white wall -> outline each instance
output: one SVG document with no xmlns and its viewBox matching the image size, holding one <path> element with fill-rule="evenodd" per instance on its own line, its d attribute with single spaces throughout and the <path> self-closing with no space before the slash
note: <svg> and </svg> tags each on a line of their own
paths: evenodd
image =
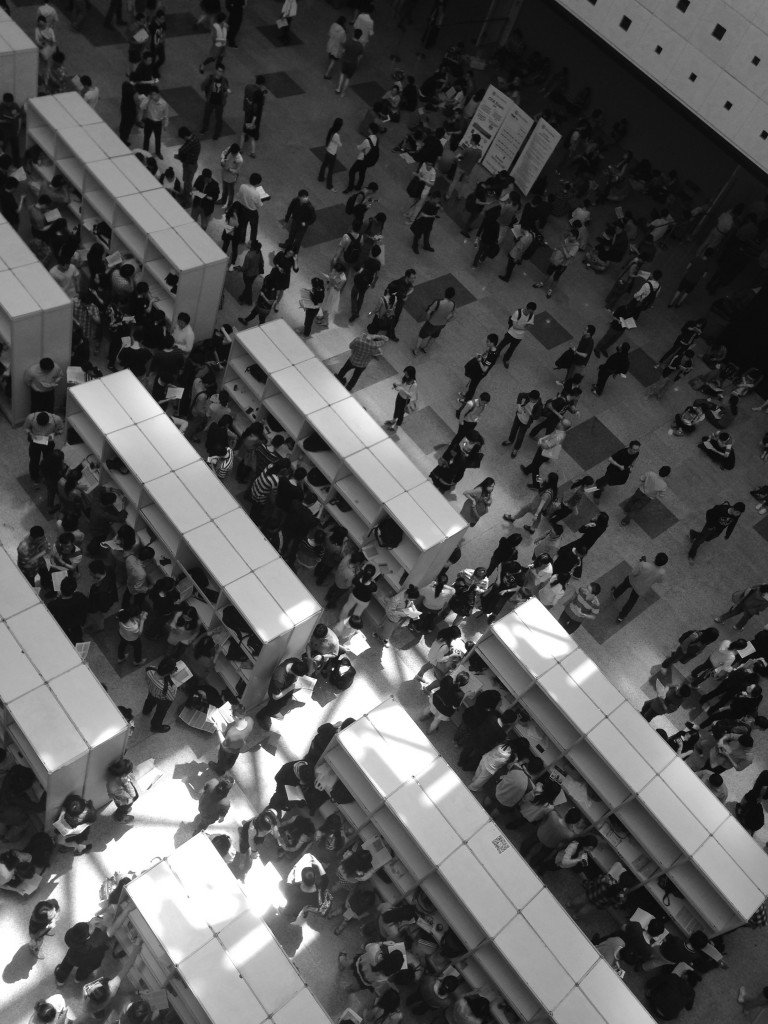
<svg viewBox="0 0 768 1024">
<path fill-rule="evenodd" d="M 687 0 L 664 0 L 556 0 L 560 4 L 686 106 L 761 169 L 768 172 L 768 0 Z M 712 32 L 719 26 L 726 31 L 719 40 Z M 622 28 L 623 18 L 631 22 L 626 29 Z"/>
</svg>

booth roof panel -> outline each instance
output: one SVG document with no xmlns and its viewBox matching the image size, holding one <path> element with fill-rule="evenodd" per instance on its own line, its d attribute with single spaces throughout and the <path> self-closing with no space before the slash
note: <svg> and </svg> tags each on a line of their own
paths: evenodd
<svg viewBox="0 0 768 1024">
<path fill-rule="evenodd" d="M 172 470 L 178 470 L 186 466 L 200 461 L 200 455 L 167 415 L 161 415 L 142 422 L 140 429 L 160 454 Z M 210 473 L 214 479 L 216 474 Z"/>
<path fill-rule="evenodd" d="M 623 704 L 624 699 L 621 694 L 600 671 L 590 658 L 578 648 L 560 660 L 563 667 L 575 682 L 590 698 L 594 704 L 602 710 L 604 714 L 609 715 Z"/>
<path fill-rule="evenodd" d="M 259 570 L 271 563 L 278 562 L 284 565 L 277 551 L 263 535 L 241 506 L 215 519 L 216 524 L 244 561 L 250 570 Z M 216 486 L 224 487 L 212 473 Z"/>
<path fill-rule="evenodd" d="M 124 161 L 131 159 L 137 164 L 141 166 L 138 160 L 131 152 L 130 148 L 123 143 L 118 136 L 106 123 L 94 123 L 85 128 L 87 135 L 98 144 L 101 150 L 106 157 L 113 160 L 118 159 Z M 124 170 L 125 165 L 121 164 L 119 169 Z M 130 175 L 125 175 L 131 180 Z M 147 171 L 147 176 L 151 177 Z"/>
<path fill-rule="evenodd" d="M 568 913 L 548 889 L 543 889 L 521 912 L 558 961 L 566 970 L 574 982 L 579 982 L 584 976 L 600 959 L 600 955 Z"/>
<path fill-rule="evenodd" d="M 113 163 L 127 179 L 133 183 L 139 192 L 143 193 L 158 190 L 165 191 L 161 183 L 155 178 L 132 152 L 128 150 L 127 155 L 113 157 Z M 106 130 L 112 131 L 105 125 Z"/>
<path fill-rule="evenodd" d="M 387 437 L 386 439 L 372 446 L 371 450 L 380 463 L 402 484 L 404 490 L 409 490 L 427 482 L 427 477 L 403 452 L 391 438 Z"/>
<path fill-rule="evenodd" d="M 290 1000 L 284 1007 L 272 1014 L 272 1021 L 276 1024 L 330 1024 L 327 1014 L 306 988 Z"/>
<path fill-rule="evenodd" d="M 439 866 L 449 855 L 461 845 L 461 840 L 453 827 L 440 815 L 439 810 L 422 789 L 416 785 L 407 783 L 386 799 L 387 804 L 407 829 L 415 841 L 434 864 Z"/>
<path fill-rule="evenodd" d="M 496 882 L 508 898 L 518 910 L 523 909 L 544 887 L 540 879 L 494 822 L 489 821 L 485 826 L 469 839 L 467 845 L 473 851 L 479 862 Z"/>
<path fill-rule="evenodd" d="M 192 497 L 179 479 L 171 473 L 149 482 L 145 486 L 146 493 L 171 523 L 174 529 L 183 535 L 209 522 L 211 518 Z"/>
<path fill-rule="evenodd" d="M 277 558 L 256 570 L 256 575 L 287 615 L 293 625 L 300 625 L 322 611 L 321 607 L 304 585 L 285 562 L 281 558 Z"/>
<path fill-rule="evenodd" d="M 190 901 L 188 894 L 164 860 L 129 883 L 127 890 L 137 909 L 175 966 L 212 941 L 213 933 L 196 905 Z"/>
<path fill-rule="evenodd" d="M 136 377 L 130 370 L 123 370 L 100 379 L 105 388 L 115 399 L 125 411 L 129 418 L 130 422 L 139 423 L 165 414 L 162 409 Z"/>
<path fill-rule="evenodd" d="M 48 686 L 41 686 L 19 697 L 9 705 L 9 712 L 19 730 L 26 738 L 49 774 L 53 774 L 68 764 L 86 757 L 88 752 L 87 744 Z"/>
<path fill-rule="evenodd" d="M 138 425 L 135 424 L 110 434 L 108 440 L 115 452 L 135 477 L 142 483 L 161 477 L 170 473 L 170 468 L 167 463 L 142 432 Z"/>
<path fill-rule="evenodd" d="M 555 665 L 561 653 L 568 650 L 556 634 L 551 633 L 534 632 L 524 623 L 513 612 L 494 622 L 491 628 L 492 632 L 532 679 L 537 679 Z"/>
<path fill-rule="evenodd" d="M 239 342 L 246 354 L 259 363 L 267 373 L 271 374 L 286 368 L 292 364 L 287 357 L 270 339 L 262 327 L 254 327 L 237 330 L 236 335 Z"/>
<path fill-rule="evenodd" d="M 65 672 L 83 664 L 70 641 L 42 603 L 38 604 L 8 619 L 6 624 L 26 655 L 39 671 L 44 680 L 48 681 Z M 45 642 L 40 641 L 44 636 Z"/>
<path fill-rule="evenodd" d="M 387 744 L 389 757 L 393 765 L 398 765 L 402 770 L 402 777 L 407 778 L 418 775 L 431 765 L 438 756 L 437 751 L 419 726 L 392 697 L 383 702 L 367 714 L 367 718 Z"/>
<path fill-rule="evenodd" d="M 199 914 L 217 934 L 227 923 L 248 909 L 247 898 L 244 891 L 206 834 L 199 833 L 175 850 L 166 858 L 166 863 L 186 893 Z"/>
<path fill-rule="evenodd" d="M 358 437 L 365 447 L 370 447 L 389 439 L 386 432 L 360 404 L 355 398 L 348 396 L 335 404 L 335 410 Z"/>
<path fill-rule="evenodd" d="M 227 589 L 227 596 L 249 623 L 262 642 L 266 644 L 280 636 L 291 631 L 293 624 L 289 616 L 280 606 L 272 595 L 255 574 L 251 573 L 230 584 Z"/>
<path fill-rule="evenodd" d="M 18 643 L 9 630 L 5 623 L 0 623 L 0 663 L 2 667 L 0 674 L 0 702 L 6 704 L 44 684 L 40 674 L 22 651 Z M 4 587 L 5 581 L 1 580 L 0 587 Z"/>
<path fill-rule="evenodd" d="M 108 388 L 105 382 L 114 378 L 108 377 L 78 385 L 70 390 L 70 394 L 76 398 L 74 405 L 79 405 L 82 410 L 94 423 L 99 431 L 105 435 L 125 428 L 131 425 L 132 419 Z"/>
<path fill-rule="evenodd" d="M 4 620 L 20 612 L 39 604 L 40 600 L 32 587 L 17 567 L 16 562 L 5 548 L 0 547 L 0 620 Z"/>
<path fill-rule="evenodd" d="M 514 906 L 488 872 L 479 867 L 475 856 L 468 846 L 462 845 L 448 856 L 439 866 L 439 871 L 455 894 L 456 898 L 462 901 L 472 917 L 476 919 L 485 932 L 492 938 L 500 932 L 517 913 Z"/>
<path fill-rule="evenodd" d="M 88 745 L 92 749 L 125 732 L 126 722 L 122 714 L 97 679 L 86 665 L 82 664 L 51 681 L 50 688 Z"/>
<path fill-rule="evenodd" d="M 40 262 L 17 267 L 13 272 L 40 309 L 49 310 L 71 307 L 71 302 L 63 291 Z"/>
<path fill-rule="evenodd" d="M 235 1021 L 246 1021 L 250 1024 L 259 1024 L 266 1020 L 267 1015 L 254 994 L 239 974 L 235 966 L 219 942 L 213 939 L 178 965 L 179 972 L 212 1024 L 231 1024 Z"/>
<path fill-rule="evenodd" d="M 185 535 L 185 539 L 191 550 L 217 586 L 228 587 L 236 580 L 247 575 L 250 571 L 248 566 L 220 529 L 211 521 Z M 206 472 L 211 472 L 206 468 Z"/>
<path fill-rule="evenodd" d="M 0 306 L 7 314 L 11 320 L 18 319 L 38 313 L 40 309 L 39 305 L 29 293 L 26 287 L 16 275 L 16 271 L 2 270 L 0 274 Z M 52 288 L 57 287 L 51 276 L 47 274 Z"/>
<path fill-rule="evenodd" d="M 453 537 L 467 528 L 467 522 L 454 507 L 449 504 L 429 480 L 409 490 L 409 494 L 429 516 L 446 538 Z"/>
<path fill-rule="evenodd" d="M 211 477 L 215 477 L 210 468 L 199 458 L 196 462 L 177 470 L 176 474 L 193 497 L 205 510 L 212 520 L 223 516 L 228 513 L 241 509 L 239 502 L 223 485 L 213 486 Z"/>
<path fill-rule="evenodd" d="M 466 841 L 488 822 L 488 815 L 479 801 L 467 787 L 464 782 L 441 758 L 434 761 L 427 769 L 416 776 L 416 780 L 462 839 Z"/>
<path fill-rule="evenodd" d="M 56 94 L 60 107 L 68 113 L 78 125 L 90 125 L 97 124 L 102 122 L 100 115 L 86 102 L 80 94 L 74 91 Z"/>
<path fill-rule="evenodd" d="M 293 329 L 282 318 L 265 323 L 262 329 L 266 335 L 286 357 L 291 365 L 296 365 L 308 359 L 314 358 L 314 354 Z"/>
<path fill-rule="evenodd" d="M 224 926 L 218 937 L 239 972 L 267 1013 L 273 1013 L 285 1005 L 305 987 L 302 980 L 270 930 L 259 916 L 248 910 Z"/>
</svg>

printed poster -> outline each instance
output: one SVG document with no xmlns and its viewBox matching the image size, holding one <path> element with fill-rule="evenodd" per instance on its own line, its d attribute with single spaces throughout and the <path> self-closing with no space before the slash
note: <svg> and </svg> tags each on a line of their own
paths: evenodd
<svg viewBox="0 0 768 1024">
<path fill-rule="evenodd" d="M 512 101 L 495 136 L 481 161 L 483 166 L 492 174 L 509 170 L 514 160 L 524 145 L 526 138 L 534 123 L 534 119 Z"/>
<path fill-rule="evenodd" d="M 539 119 L 529 136 L 512 171 L 512 177 L 521 192 L 527 195 L 562 137 L 550 124 L 543 119 Z"/>
</svg>

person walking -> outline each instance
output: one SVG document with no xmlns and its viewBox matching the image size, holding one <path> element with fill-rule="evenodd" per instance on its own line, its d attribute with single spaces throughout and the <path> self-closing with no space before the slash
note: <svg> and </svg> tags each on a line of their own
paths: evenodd
<svg viewBox="0 0 768 1024">
<path fill-rule="evenodd" d="M 509 316 L 507 328 L 498 348 L 498 356 L 503 358 L 503 364 L 507 369 L 516 349 L 525 336 L 525 332 L 534 324 L 537 306 L 535 302 L 529 302 L 524 308 L 520 307 Z"/>
<path fill-rule="evenodd" d="M 280 243 L 280 248 L 298 253 L 307 230 L 316 221 L 317 217 L 315 209 L 309 198 L 309 192 L 302 188 L 289 204 L 282 223 L 288 228 L 288 236 L 284 242 Z"/>
<path fill-rule="evenodd" d="M 63 423 L 62 418 L 50 412 L 41 411 L 30 413 L 24 421 L 24 428 L 27 432 L 29 477 L 37 487 L 40 482 L 40 466 L 43 455 L 47 449 L 55 446 L 55 437 L 63 433 Z"/>
<path fill-rule="evenodd" d="M 689 630 L 680 635 L 675 649 L 661 662 L 662 668 L 668 669 L 676 662 L 686 664 L 695 658 L 706 649 L 705 648 L 719 639 L 719 631 L 713 627 L 699 630 Z"/>
<path fill-rule="evenodd" d="M 599 613 L 600 608 L 599 595 L 601 591 L 600 585 L 595 583 L 580 586 L 569 601 L 559 618 L 560 623 L 567 633 L 572 634 L 582 625 L 595 619 Z"/>
<path fill-rule="evenodd" d="M 325 182 L 328 190 L 337 191 L 333 186 L 333 173 L 335 168 L 338 151 L 342 148 L 342 143 L 340 133 L 344 123 L 342 118 L 335 118 L 327 133 L 324 153 L 318 176 L 318 182 Z"/>
<path fill-rule="evenodd" d="M 223 67 L 223 60 L 226 54 L 227 41 L 229 28 L 227 20 L 227 15 L 223 12 L 219 12 L 214 17 L 210 27 L 211 33 L 211 44 L 208 56 L 199 64 L 199 73 L 203 75 L 208 63 Z"/>
<path fill-rule="evenodd" d="M 524 440 L 531 423 L 538 415 L 542 408 L 540 393 L 535 389 L 529 392 L 520 392 L 517 397 L 515 416 L 507 440 L 503 441 L 502 446 L 512 446 L 511 459 L 516 457 Z"/>
<path fill-rule="evenodd" d="M 576 344 L 572 345 L 562 353 L 555 364 L 555 369 L 566 369 L 564 380 L 556 380 L 557 385 L 562 387 L 566 382 L 571 381 L 576 374 L 580 374 L 583 379 L 583 372 L 592 355 L 594 344 L 595 327 L 589 323 Z"/>
<path fill-rule="evenodd" d="M 444 455 L 450 451 L 458 448 L 462 440 L 477 430 L 478 424 L 490 402 L 490 394 L 484 391 L 479 396 L 468 401 L 456 413 L 458 420 L 458 430 L 444 451 Z"/>
<path fill-rule="evenodd" d="M 372 334 L 367 331 L 352 340 L 350 344 L 348 357 L 344 364 L 336 375 L 337 379 L 350 391 L 354 388 L 364 370 L 372 360 L 380 358 L 384 342 L 389 339 L 385 333 Z M 352 371 L 350 381 L 346 380 L 347 374 Z"/>
<path fill-rule="evenodd" d="M 358 145 L 356 157 L 349 170 L 347 187 L 343 192 L 347 194 L 363 188 L 366 174 L 368 169 L 377 163 L 379 156 L 379 142 L 378 135 L 380 130 L 377 124 L 372 124 L 367 134 Z"/>
<path fill-rule="evenodd" d="M 635 511 L 646 506 L 651 501 L 660 499 L 667 489 L 666 479 L 672 471 L 669 466 L 664 465 L 656 472 L 650 470 L 640 477 L 640 484 L 633 494 L 623 502 L 624 516 L 620 522 L 621 526 L 628 526 Z"/>
<path fill-rule="evenodd" d="M 41 950 L 45 936 L 55 934 L 55 926 L 60 913 L 60 906 L 56 899 L 51 898 L 37 902 L 31 914 L 28 924 L 28 932 L 29 938 L 27 947 L 36 959 L 40 960 L 45 958 Z"/>
<path fill-rule="evenodd" d="M 326 72 L 323 77 L 327 80 L 331 79 L 334 70 L 338 61 L 342 58 L 347 40 L 347 23 L 346 18 L 342 15 L 330 26 L 326 46 L 326 51 L 329 61 Z"/>
<path fill-rule="evenodd" d="M 406 415 L 416 410 L 418 395 L 418 387 L 415 367 L 406 365 L 400 382 L 393 383 L 391 387 L 397 391 L 393 416 L 390 420 L 385 421 L 384 426 L 388 431 L 395 432 L 401 426 Z"/>
<path fill-rule="evenodd" d="M 208 780 L 203 787 L 198 803 L 198 814 L 195 820 L 194 834 L 205 830 L 215 823 L 224 821 L 230 809 L 231 804 L 228 797 L 234 785 L 234 777 L 229 774 L 225 774 L 220 777 Z"/>
<path fill-rule="evenodd" d="M 662 552 L 655 556 L 653 562 L 649 562 L 645 556 L 641 556 L 637 564 L 618 586 L 612 588 L 612 596 L 615 600 L 626 591 L 630 591 L 629 595 L 616 620 L 619 623 L 623 622 L 636 603 L 638 598 L 650 592 L 653 587 L 663 579 L 666 574 L 665 567 L 669 560 L 667 555 Z"/>
<path fill-rule="evenodd" d="M 351 303 L 349 323 L 353 323 L 359 317 L 366 292 L 376 283 L 382 265 L 381 260 L 382 251 L 380 245 L 376 244 L 371 247 L 369 255 L 363 257 L 361 265 L 354 275 L 350 299 Z"/>
<path fill-rule="evenodd" d="M 333 328 L 340 303 L 341 294 L 346 284 L 347 278 L 344 265 L 340 260 L 333 264 L 330 274 L 323 275 L 326 285 L 326 294 L 321 310 L 317 317 L 318 322 L 325 322 L 328 328 Z"/>
<path fill-rule="evenodd" d="M 267 93 L 265 75 L 257 74 L 252 82 L 245 86 L 243 98 L 243 125 L 240 144 L 242 150 L 248 141 L 249 144 L 249 156 L 253 159 L 256 155 L 256 143 L 260 137 L 260 130 Z"/>
<path fill-rule="evenodd" d="M 464 372 L 467 382 L 466 388 L 457 395 L 460 405 L 473 398 L 479 386 L 496 363 L 498 352 L 498 336 L 490 333 L 487 337 L 485 351 L 477 354 L 467 361 L 464 367 Z"/>
<path fill-rule="evenodd" d="M 692 542 L 688 555 L 689 563 L 694 561 L 699 548 L 703 544 L 711 541 L 722 534 L 725 540 L 729 539 L 734 529 L 745 509 L 744 503 L 740 502 L 732 503 L 725 501 L 709 508 L 705 514 L 705 524 L 700 531 L 689 530 L 689 536 Z"/>
<path fill-rule="evenodd" d="M 619 307 L 612 313 L 612 317 L 608 327 L 595 346 L 594 352 L 595 356 L 605 356 L 613 345 L 621 338 L 625 331 L 634 325 L 628 306 L 624 305 Z"/>
<path fill-rule="evenodd" d="M 152 712 L 151 727 L 152 732 L 164 733 L 170 731 L 170 726 L 164 723 L 165 714 L 171 706 L 177 694 L 177 686 L 174 682 L 172 677 L 176 669 L 176 656 L 167 656 L 162 658 L 156 667 L 146 669 L 147 688 L 148 692 L 142 708 L 142 715 L 148 715 Z"/>
<path fill-rule="evenodd" d="M 219 742 L 219 747 L 216 761 L 211 761 L 207 764 L 220 776 L 230 771 L 243 751 L 254 727 L 254 719 L 248 715 L 240 704 L 232 703 L 232 721 L 223 728 L 217 724 L 216 729 Z"/>
<path fill-rule="evenodd" d="M 424 250 L 430 252 L 436 251 L 430 245 L 431 231 L 441 209 L 441 194 L 439 190 L 433 189 L 428 194 L 410 228 L 413 237 L 412 248 L 415 254 L 419 254 L 419 241 L 421 240 Z"/>
<path fill-rule="evenodd" d="M 216 63 L 212 74 L 205 79 L 202 86 L 202 92 L 205 100 L 201 132 L 202 136 L 207 132 L 210 121 L 213 115 L 213 139 L 216 140 L 220 138 L 223 128 L 223 113 L 227 98 L 230 92 L 229 83 L 224 73 L 225 69 L 223 63 Z"/>
<path fill-rule="evenodd" d="M 629 369 L 630 361 L 629 353 L 630 347 L 628 342 L 622 342 L 617 350 L 609 356 L 599 367 L 596 383 L 591 388 L 592 393 L 597 396 L 602 395 L 609 378 L 619 376 L 626 378 Z"/>
<path fill-rule="evenodd" d="M 234 48 L 238 47 L 237 40 L 237 36 L 241 26 L 244 14 L 245 0 L 226 0 L 227 22 L 228 29 L 227 34 L 227 46 Z"/>
<path fill-rule="evenodd" d="M 131 808 L 138 798 L 139 794 L 134 773 L 134 764 L 127 758 L 123 757 L 113 762 L 108 766 L 106 787 L 109 796 L 115 803 L 116 809 L 112 816 L 115 821 L 125 821 L 130 815 Z"/>
<path fill-rule="evenodd" d="M 161 159 L 163 155 L 161 147 L 162 132 L 168 127 L 170 112 L 169 104 L 160 94 L 159 87 L 155 84 L 150 87 L 148 94 L 142 97 L 139 110 L 140 117 L 143 121 L 143 141 L 142 148 L 149 151 L 151 138 L 154 138 L 156 156 Z"/>
<path fill-rule="evenodd" d="M 249 249 L 246 254 L 240 267 L 242 275 L 243 290 L 237 301 L 243 305 L 253 305 L 254 301 L 253 291 L 254 285 L 264 274 L 264 262 L 261 243 L 252 235 Z"/>
<path fill-rule="evenodd" d="M 768 585 L 759 585 L 735 592 L 732 598 L 733 603 L 727 612 L 715 617 L 714 621 L 721 624 L 730 618 L 740 615 L 740 619 L 734 627 L 738 631 L 743 629 L 748 621 L 754 616 L 763 613 L 768 607 Z"/>
<path fill-rule="evenodd" d="M 641 446 L 639 441 L 633 440 L 626 447 L 619 450 L 610 457 L 603 475 L 595 481 L 595 490 L 593 494 L 593 499 L 597 504 L 602 497 L 603 492 L 606 486 L 620 486 L 626 483 L 639 454 Z"/>
<path fill-rule="evenodd" d="M 455 296 L 455 290 L 452 286 L 445 290 L 443 298 L 434 300 L 427 308 L 424 315 L 424 322 L 419 332 L 416 344 L 412 350 L 414 355 L 426 352 L 431 342 L 439 336 L 444 328 L 453 318 L 455 314 L 456 305 L 454 300 Z M 423 348 L 420 342 L 424 342 Z"/>
<path fill-rule="evenodd" d="M 567 419 L 562 419 L 558 427 L 550 433 L 543 435 L 538 441 L 537 450 L 529 465 L 520 467 L 521 472 L 532 477 L 534 482 L 530 487 L 536 487 L 535 482 L 541 467 L 546 463 L 550 472 L 562 453 L 562 448 L 567 432 L 571 425 L 571 421 Z"/>
<path fill-rule="evenodd" d="M 362 41 L 363 32 L 359 29 L 353 29 L 351 38 L 344 40 L 341 58 L 340 74 L 336 92 L 339 96 L 344 96 L 351 80 L 358 67 L 364 51 L 364 45 Z M 329 55 L 331 54 L 330 43 L 329 39 Z"/>
<path fill-rule="evenodd" d="M 546 298 L 551 297 L 555 286 L 562 276 L 570 263 L 579 251 L 579 237 L 577 231 L 571 230 L 562 239 L 559 246 L 553 249 L 550 257 L 550 261 L 543 279 L 532 286 L 536 288 L 546 288 Z"/>
</svg>

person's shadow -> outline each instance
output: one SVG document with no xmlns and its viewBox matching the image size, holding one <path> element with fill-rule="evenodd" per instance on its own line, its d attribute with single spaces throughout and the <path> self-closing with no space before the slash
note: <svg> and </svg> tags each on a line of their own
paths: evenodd
<svg viewBox="0 0 768 1024">
<path fill-rule="evenodd" d="M 2 979 L 6 984 L 11 984 L 28 978 L 37 960 L 29 950 L 25 943 L 16 952 L 13 957 L 4 968 L 2 975 Z"/>
<path fill-rule="evenodd" d="M 205 776 L 212 777 L 214 774 L 207 761 L 191 761 L 175 764 L 173 772 L 173 779 L 182 779 L 190 795 L 196 802 L 199 798 Z"/>
</svg>

